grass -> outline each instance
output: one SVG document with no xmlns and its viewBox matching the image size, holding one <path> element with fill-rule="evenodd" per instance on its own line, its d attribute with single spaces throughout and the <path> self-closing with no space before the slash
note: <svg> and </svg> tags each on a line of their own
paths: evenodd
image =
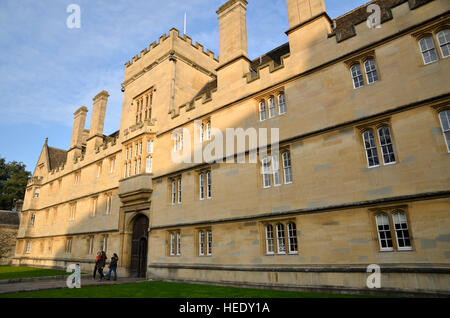
<svg viewBox="0 0 450 318">
<path fill-rule="evenodd" d="M 0 298 L 370 298 L 374 296 L 358 295 L 347 295 L 297 292 L 272 290 L 228 287 L 194 284 L 155 282 L 144 282 L 142 283 L 83 287 L 79 289 L 68 289 L 46 290 L 6 294 L 0 295 Z"/>
<path fill-rule="evenodd" d="M 60 270 L 46 269 L 30 267 L 0 266 L 0 280 L 23 278 L 42 277 L 51 276 L 68 275 L 65 271 Z"/>
</svg>

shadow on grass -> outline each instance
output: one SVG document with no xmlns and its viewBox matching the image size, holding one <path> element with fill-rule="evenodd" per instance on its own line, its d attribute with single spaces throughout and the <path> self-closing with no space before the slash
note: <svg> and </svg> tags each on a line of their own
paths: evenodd
<svg viewBox="0 0 450 318">
<path fill-rule="evenodd" d="M 258 289 L 227 287 L 204 285 L 175 283 L 153 282 L 145 282 L 140 283 L 117 285 L 83 287 L 79 289 L 68 289 L 46 290 L 27 292 L 0 295 L 0 298 L 372 298 L 376 296 L 361 295 L 327 294 Z"/>
<path fill-rule="evenodd" d="M 19 266 L 20 267 L 10 266 L 0 266 L 0 280 L 15 279 L 20 278 L 24 278 L 43 277 L 50 276 L 69 275 L 66 272 L 61 270 L 47 269 Z"/>
</svg>

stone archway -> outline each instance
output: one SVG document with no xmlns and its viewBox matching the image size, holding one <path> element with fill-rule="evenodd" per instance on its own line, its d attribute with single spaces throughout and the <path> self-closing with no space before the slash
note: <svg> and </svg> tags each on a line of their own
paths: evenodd
<svg viewBox="0 0 450 318">
<path fill-rule="evenodd" d="M 147 260 L 148 246 L 148 233 L 149 221 L 148 217 L 143 214 L 139 214 L 134 218 L 133 227 L 131 246 L 131 252 L 130 273 L 132 277 L 146 277 Z"/>
</svg>

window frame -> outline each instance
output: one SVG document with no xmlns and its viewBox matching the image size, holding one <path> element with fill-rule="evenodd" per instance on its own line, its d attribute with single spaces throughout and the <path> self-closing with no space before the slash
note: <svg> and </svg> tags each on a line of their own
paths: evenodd
<svg viewBox="0 0 450 318">
<path fill-rule="evenodd" d="M 436 48 L 436 43 L 435 43 L 433 34 L 429 33 L 427 33 L 418 39 L 418 43 L 420 52 L 422 57 L 422 62 L 423 60 L 424 65 L 428 65 L 436 62 L 439 61 L 439 57 L 438 52 Z M 429 62 L 426 62 L 425 58 L 424 53 L 427 52 L 433 51 L 434 50 L 436 58 L 436 59 Z M 421 42 L 426 39 L 427 39 L 430 38 L 433 46 L 431 49 L 427 47 L 427 49 L 426 50 L 422 50 L 422 47 Z"/>
<path fill-rule="evenodd" d="M 397 250 L 400 251 L 411 251 L 412 249 L 410 229 L 408 222 L 408 219 L 405 212 L 401 209 L 397 209 L 392 212 L 391 215 L 393 227 L 393 230 L 395 234 Z M 394 215 L 403 215 L 404 217 L 404 221 L 406 221 L 402 224 L 406 224 L 406 229 L 401 228 L 401 232 L 402 231 L 406 230 L 408 233 L 409 246 L 406 246 L 400 247 L 399 240 L 398 229 L 397 231 L 396 224 L 397 224 L 395 220 Z M 402 236 L 402 240 L 406 240 L 404 236 Z"/>
<path fill-rule="evenodd" d="M 370 56 L 371 57 L 368 57 L 363 61 L 365 77 L 366 79 L 366 83 L 369 85 L 373 84 L 379 81 L 379 77 L 377 64 L 376 63 L 375 58 Z M 372 81 L 369 81 L 369 74 L 373 74 L 374 73 L 376 77 L 376 80 Z M 368 62 L 372 62 L 373 64 L 373 69 L 369 70 L 367 68 L 367 64 Z"/>
<path fill-rule="evenodd" d="M 265 100 L 263 99 L 262 101 L 261 99 L 258 105 L 259 115 L 259 121 L 262 122 L 266 120 L 267 120 L 267 109 Z"/>
<path fill-rule="evenodd" d="M 285 92 L 280 92 L 278 95 L 277 99 L 278 101 L 278 111 L 280 116 L 285 114 L 287 113 L 286 96 Z M 281 112 L 281 108 L 283 104 L 284 112 Z M 281 102 L 281 96 L 283 96 L 283 102 Z"/>
<path fill-rule="evenodd" d="M 360 61 L 356 63 L 353 63 L 350 67 L 350 72 L 352 79 L 353 88 L 356 89 L 360 88 L 365 86 L 365 83 L 363 74 Z M 357 67 L 359 67 L 359 74 L 356 73 L 356 75 L 354 74 L 353 69 Z M 358 82 L 359 86 L 356 86 L 355 81 L 356 77 L 357 78 L 362 80 L 358 80 Z"/>
<path fill-rule="evenodd" d="M 447 45 L 450 47 L 450 38 L 447 43 L 441 44 L 439 37 L 439 34 L 442 33 L 444 33 L 444 38 L 445 36 L 445 31 L 446 31 L 450 32 L 450 28 L 442 28 L 442 29 L 437 32 L 436 32 L 435 36 L 436 36 L 437 43 L 439 47 L 441 54 L 441 58 L 446 58 L 450 57 L 450 48 L 449 49 L 449 53 L 448 55 L 444 55 L 444 53 L 442 49 L 443 46 Z"/>
<path fill-rule="evenodd" d="M 450 153 L 450 144 L 448 140 L 447 141 L 446 133 L 449 133 L 450 135 L 450 108 L 446 109 L 446 108 L 443 109 L 438 111 L 438 116 L 440 125 L 444 140 L 446 145 L 447 153 Z M 448 121 L 449 129 L 447 130 L 444 129 L 444 125 L 442 121 L 441 114 L 444 113 L 445 113 Z"/>
<path fill-rule="evenodd" d="M 380 167 L 380 161 L 377 144 L 376 136 L 373 128 L 367 128 L 361 133 L 362 139 L 365 155 L 367 167 L 370 169 Z M 371 150 L 373 156 L 373 151 L 377 152 L 376 153 L 376 156 L 378 163 L 373 165 L 370 165 L 368 153 L 368 150 Z M 373 141 L 374 145 L 369 148 L 366 147 L 366 139 L 365 137 L 366 133 L 372 133 Z M 370 141 L 369 139 L 369 143 L 370 145 Z"/>
<path fill-rule="evenodd" d="M 383 125 L 377 128 L 377 134 L 382 157 L 383 161 L 383 165 L 389 165 L 396 164 L 397 162 L 397 157 L 395 153 L 396 152 L 395 149 L 393 141 L 392 133 L 389 125 Z M 388 146 L 390 145 L 392 148 L 392 154 L 394 158 L 394 161 L 393 161 L 386 163 L 385 158 L 385 154 L 383 148 L 382 140 L 381 138 L 380 131 L 385 128 L 386 128 L 389 134 L 390 144 L 385 144 L 384 146 Z"/>
</svg>

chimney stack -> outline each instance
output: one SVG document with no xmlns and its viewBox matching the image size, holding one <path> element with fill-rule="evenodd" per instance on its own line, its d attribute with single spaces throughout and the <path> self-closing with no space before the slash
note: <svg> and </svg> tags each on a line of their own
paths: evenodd
<svg viewBox="0 0 450 318">
<path fill-rule="evenodd" d="M 229 0 L 217 10 L 219 25 L 219 67 L 217 68 L 218 78 L 218 87 L 225 88 L 235 85 L 239 85 L 239 80 L 242 80 L 244 74 L 249 72 L 249 67 L 250 61 L 248 58 L 246 17 L 246 5 L 249 3 L 245 0 Z"/>
<path fill-rule="evenodd" d="M 289 24 L 289 28 L 291 29 L 318 16 L 323 13 L 326 13 L 325 5 L 323 0 L 287 0 L 287 5 Z"/>
<path fill-rule="evenodd" d="M 103 133 L 107 102 L 109 95 L 107 91 L 103 90 L 93 98 L 94 103 L 93 104 L 93 110 L 90 127 L 89 134 L 87 141 L 87 152 L 92 151 L 96 147 L 97 147 L 103 143 Z"/>
<path fill-rule="evenodd" d="M 86 118 L 88 110 L 85 106 L 81 106 L 74 114 L 74 120 L 72 136 L 71 140 L 70 149 L 77 148 L 81 149 L 82 143 L 82 137 L 85 125 Z"/>
</svg>

